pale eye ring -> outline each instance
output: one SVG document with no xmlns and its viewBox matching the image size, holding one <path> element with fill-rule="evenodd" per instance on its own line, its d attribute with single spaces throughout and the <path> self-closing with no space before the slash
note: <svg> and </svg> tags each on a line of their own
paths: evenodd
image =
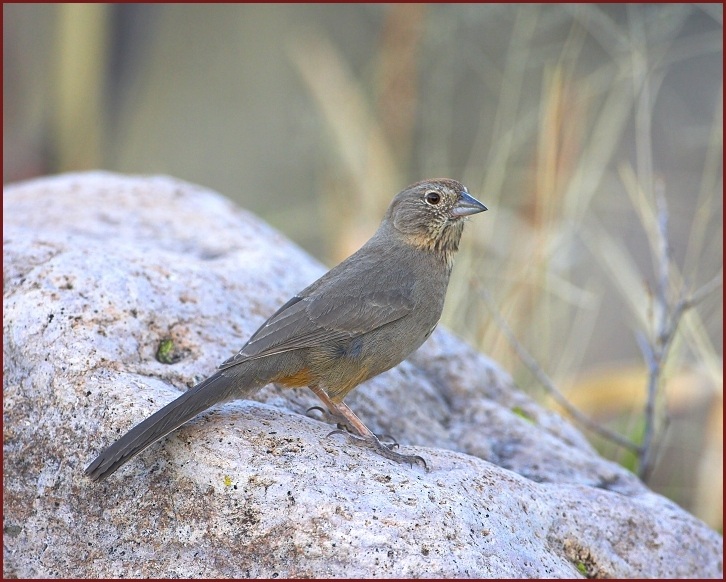
<svg viewBox="0 0 726 582">
<path fill-rule="evenodd" d="M 441 200 L 441 196 L 438 192 L 430 191 L 425 194 L 424 199 L 426 203 L 430 205 L 435 206 L 439 204 Z"/>
</svg>

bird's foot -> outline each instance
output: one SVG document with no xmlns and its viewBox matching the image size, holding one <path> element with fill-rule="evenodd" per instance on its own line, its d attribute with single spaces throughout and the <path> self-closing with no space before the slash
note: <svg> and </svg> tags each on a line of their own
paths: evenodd
<svg viewBox="0 0 726 582">
<path fill-rule="evenodd" d="M 343 430 L 337 430 L 330 433 L 331 434 L 338 432 L 344 433 L 342 432 L 354 433 L 355 431 L 353 427 L 348 422 L 345 416 L 318 406 L 312 406 L 306 410 L 306 415 L 312 418 L 317 418 L 310 414 L 312 410 L 319 412 L 322 416 L 322 421 L 331 424 L 335 424 L 340 429 L 345 429 Z M 376 436 L 379 440 L 390 441 L 390 444 L 383 444 L 390 449 L 395 448 L 399 446 L 395 438 L 388 434 L 377 434 Z M 357 435 L 351 434 L 354 438 L 358 438 Z"/>
<path fill-rule="evenodd" d="M 315 418 L 329 424 L 335 424 L 339 428 L 351 431 L 352 428 L 343 415 L 330 410 L 327 410 L 319 406 L 312 406 L 306 410 L 306 415 L 312 418 Z M 319 412 L 322 418 L 309 414 L 313 411 Z"/>
<path fill-rule="evenodd" d="M 412 466 L 420 463 L 428 471 L 428 467 L 426 461 L 421 457 L 417 455 L 405 455 L 394 451 L 393 448 L 398 447 L 398 443 L 394 442 L 390 445 L 382 442 L 376 435 L 370 434 L 367 436 L 359 436 L 347 431 L 338 429 L 332 431 L 327 435 L 328 437 L 334 434 L 343 434 L 356 445 L 371 449 L 378 454 L 384 457 L 399 463 L 407 463 Z"/>
</svg>

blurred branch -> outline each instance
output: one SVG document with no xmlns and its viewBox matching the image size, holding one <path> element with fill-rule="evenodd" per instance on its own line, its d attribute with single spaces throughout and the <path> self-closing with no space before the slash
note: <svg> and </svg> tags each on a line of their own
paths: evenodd
<svg viewBox="0 0 726 582">
<path fill-rule="evenodd" d="M 639 455 L 639 477 L 646 482 L 651 472 L 655 455 L 653 444 L 655 420 L 655 403 L 665 361 L 680 320 L 684 313 L 722 285 L 722 275 L 718 276 L 692 294 L 689 298 L 682 298 L 670 309 L 666 289 L 669 284 L 667 263 L 661 262 L 662 268 L 658 296 L 662 307 L 658 330 L 654 341 L 646 339 L 645 334 L 639 333 L 637 337 L 640 348 L 648 365 L 648 392 L 645 414 L 645 429 L 643 441 L 640 445 L 612 430 L 595 422 L 570 403 L 535 359 L 522 345 L 504 319 L 499 313 L 489 292 L 482 288 L 478 280 L 473 280 L 479 294 L 485 302 L 497 325 L 524 364 L 556 402 L 577 422 L 587 429 Z M 662 203 L 661 224 L 665 236 L 667 221 L 664 203 Z M 661 259 L 668 258 L 667 245 L 661 245 Z"/>
<path fill-rule="evenodd" d="M 651 338 L 641 331 L 636 334 L 637 341 L 648 368 L 647 398 L 645 408 L 645 426 L 642 444 L 639 448 L 639 476 L 646 482 L 652 471 L 656 452 L 653 445 L 656 421 L 656 401 L 666 359 L 682 317 L 687 310 L 693 307 L 722 284 L 722 275 L 716 277 L 688 297 L 684 297 L 683 292 L 679 291 L 676 297 L 672 299 L 671 257 L 668 242 L 668 214 L 663 182 L 659 180 L 655 184 L 654 192 L 657 211 L 657 227 L 655 231 L 655 241 L 651 241 L 652 251 L 655 255 L 657 272 L 657 284 L 654 297 L 657 320 Z"/>
<path fill-rule="evenodd" d="M 373 203 L 380 199 L 388 200 L 398 183 L 398 169 L 394 162 L 395 158 L 385 132 L 376 118 L 373 107 L 368 99 L 363 85 L 357 80 L 337 49 L 323 34 L 296 37 L 291 43 L 288 52 L 292 62 L 319 109 L 335 144 L 331 151 L 335 152 L 345 170 L 349 173 L 358 192 L 364 195 L 361 203 Z M 377 215 L 379 210 L 373 208 L 368 214 Z M 370 180 L 371 175 L 377 176 L 375 181 Z"/>
<path fill-rule="evenodd" d="M 482 288 L 477 280 L 473 281 L 479 294 L 487 305 L 496 323 L 520 358 L 549 394 L 578 422 L 584 427 L 617 444 L 636 453 L 640 453 L 640 448 L 637 444 L 617 433 L 595 422 L 571 404 L 535 360 L 518 340 L 504 319 L 499 313 L 488 291 Z"/>
<path fill-rule="evenodd" d="M 98 167 L 102 165 L 102 146 L 105 142 L 103 133 L 105 124 L 103 106 L 103 90 L 106 73 L 106 61 L 109 20 L 109 5 L 100 4 L 65 3 L 58 6 L 58 26 L 54 56 L 56 63 L 53 91 L 58 104 L 52 111 L 54 171 L 65 171 Z"/>
<path fill-rule="evenodd" d="M 421 57 L 421 47 L 429 5 L 416 3 L 408 4 L 395 3 L 387 5 L 381 38 L 375 60 L 375 86 L 376 96 L 375 103 L 376 115 L 390 145 L 390 153 L 396 156 L 397 167 L 404 169 L 409 167 L 413 151 L 411 146 L 414 135 L 419 98 L 418 73 Z"/>
<path fill-rule="evenodd" d="M 312 35 L 301 34 L 290 42 L 288 50 L 291 61 L 318 109 L 332 142 L 330 150 L 337 159 L 347 182 L 346 187 L 354 190 L 343 208 L 335 202 L 337 197 L 332 197 L 327 205 L 334 209 L 327 223 L 337 231 L 336 255 L 332 259 L 340 260 L 361 246 L 374 230 L 392 194 L 400 184 L 400 172 L 390 139 L 377 116 L 375 106 L 371 103 L 364 84 L 358 80 L 340 52 L 324 34 Z"/>
</svg>

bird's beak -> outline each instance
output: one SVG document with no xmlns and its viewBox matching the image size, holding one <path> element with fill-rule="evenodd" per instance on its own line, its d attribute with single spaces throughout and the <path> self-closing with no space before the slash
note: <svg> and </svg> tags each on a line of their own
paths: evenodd
<svg viewBox="0 0 726 582">
<path fill-rule="evenodd" d="M 467 193 L 466 192 L 462 192 L 458 201 L 451 210 L 451 215 L 456 218 L 470 215 L 485 211 L 487 210 L 487 207 Z"/>
</svg>

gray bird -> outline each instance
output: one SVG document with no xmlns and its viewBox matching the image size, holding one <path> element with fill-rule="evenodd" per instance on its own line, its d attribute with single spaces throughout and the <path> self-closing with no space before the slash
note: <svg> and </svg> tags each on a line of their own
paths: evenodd
<svg viewBox="0 0 726 582">
<path fill-rule="evenodd" d="M 488 209 L 471 196 L 462 184 L 449 178 L 419 182 L 408 187 L 394 197 L 377 231 L 359 250 L 296 295 L 276 311 L 251 337 L 238 353 L 221 364 L 216 372 L 134 427 L 100 454 L 84 471 L 93 481 L 101 481 L 156 441 L 215 404 L 230 400 L 245 398 L 264 385 L 274 383 L 287 387 L 308 386 L 327 407 L 333 417 L 358 435 L 350 435 L 355 441 L 396 462 L 426 463 L 421 457 L 399 454 L 373 434 L 343 401 L 344 397 L 359 384 L 395 366 L 420 347 L 433 331 L 441 315 L 454 257 L 460 241 L 465 217 Z"/>
</svg>

